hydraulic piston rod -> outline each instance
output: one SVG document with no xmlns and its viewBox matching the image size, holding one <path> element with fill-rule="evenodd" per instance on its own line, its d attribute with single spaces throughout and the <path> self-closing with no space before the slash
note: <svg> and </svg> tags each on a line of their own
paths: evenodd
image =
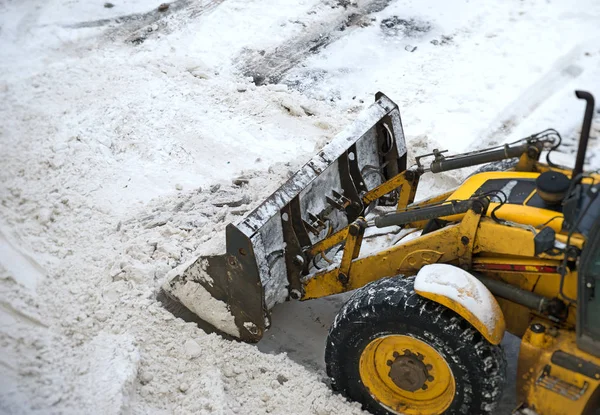
<svg viewBox="0 0 600 415">
<path fill-rule="evenodd" d="M 455 201 L 437 206 L 433 206 L 413 209 L 403 212 L 392 213 L 375 218 L 372 222 L 369 222 L 369 226 L 373 225 L 379 228 L 382 228 L 395 225 L 400 226 L 416 221 L 434 219 L 446 216 L 465 213 L 471 209 L 480 212 L 484 211 L 487 206 L 487 199 L 470 199 L 472 200 Z"/>
<path fill-rule="evenodd" d="M 430 166 L 431 172 L 436 173 L 458 169 L 502 160 L 518 157 L 527 152 L 532 145 L 528 142 L 513 146 L 507 145 L 499 149 L 470 154 L 461 155 L 450 158 L 445 158 L 432 162 Z"/>
</svg>

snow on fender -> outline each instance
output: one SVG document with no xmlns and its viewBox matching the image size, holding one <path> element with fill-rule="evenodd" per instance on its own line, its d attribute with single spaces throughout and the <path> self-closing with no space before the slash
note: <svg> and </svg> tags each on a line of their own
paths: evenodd
<svg viewBox="0 0 600 415">
<path fill-rule="evenodd" d="M 505 329 L 505 322 L 503 314 L 494 296 L 478 279 L 462 269 L 448 264 L 431 264 L 423 267 L 417 274 L 414 285 L 415 292 L 423 297 L 448 307 L 464 318 L 491 343 L 496 345 L 501 342 Z"/>
</svg>

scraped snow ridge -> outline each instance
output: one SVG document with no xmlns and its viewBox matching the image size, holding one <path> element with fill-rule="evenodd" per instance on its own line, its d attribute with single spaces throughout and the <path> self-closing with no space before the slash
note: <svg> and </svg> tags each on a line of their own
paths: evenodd
<svg viewBox="0 0 600 415">
<path fill-rule="evenodd" d="M 362 414 L 360 406 L 332 393 L 325 383 L 322 356 L 327 330 L 344 296 L 275 306 L 271 329 L 258 347 L 229 341 L 175 318 L 156 301 L 156 293 L 170 271 L 203 253 L 221 250 L 226 226 L 254 208 L 373 101 L 376 91 L 383 91 L 401 107 L 410 160 L 437 147 L 457 151 L 515 139 L 552 126 L 564 133 L 565 148 L 552 160 L 571 164 L 584 106 L 573 98 L 573 88 L 586 89 L 600 97 L 599 3 L 592 0 L 579 1 L 580 14 L 568 0 L 492 1 L 486 3 L 423 1 L 250 0 L 173 1 L 167 10 L 157 11 L 159 3 L 147 0 L 110 0 L 113 6 L 79 0 L 0 1 L 0 356 L 0 412 L 15 414 L 47 413 Z M 457 186 L 469 171 L 423 177 L 418 198 Z M 589 163 L 600 166 L 598 139 L 591 139 Z M 270 69 L 274 83 L 258 78 L 261 67 Z M 381 237 L 381 248 L 404 235 Z M 509 396 L 501 413 L 509 414 L 515 400 Z M 591 136 L 597 137 L 600 126 L 596 118 Z"/>
</svg>

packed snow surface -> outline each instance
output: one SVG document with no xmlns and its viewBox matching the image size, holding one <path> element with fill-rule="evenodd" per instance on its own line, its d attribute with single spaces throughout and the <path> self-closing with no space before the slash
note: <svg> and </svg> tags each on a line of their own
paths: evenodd
<svg viewBox="0 0 600 415">
<path fill-rule="evenodd" d="M 258 347 L 225 340 L 173 317 L 156 302 L 156 292 L 172 269 L 197 257 L 198 252 L 216 252 L 223 245 L 224 227 L 252 210 L 369 104 L 378 90 L 387 94 L 401 109 L 411 164 L 416 156 L 440 147 L 455 152 L 513 140 L 552 126 L 564 134 L 564 148 L 553 160 L 571 163 L 585 105 L 573 97 L 573 89 L 586 89 L 600 97 L 600 3 L 592 0 L 455 1 L 177 0 L 158 11 L 159 1 L 7 0 L 0 3 L 0 375 L 0 412 L 15 414 L 46 413 L 360 414 L 359 406 L 333 394 L 325 383 L 322 357 L 326 332 L 344 296 L 276 306 L 272 326 Z M 419 198 L 456 186 L 470 172 L 464 171 L 422 178 Z M 598 139 L 590 143 L 589 163 L 598 167 Z M 591 136 L 598 137 L 597 116 Z"/>
</svg>

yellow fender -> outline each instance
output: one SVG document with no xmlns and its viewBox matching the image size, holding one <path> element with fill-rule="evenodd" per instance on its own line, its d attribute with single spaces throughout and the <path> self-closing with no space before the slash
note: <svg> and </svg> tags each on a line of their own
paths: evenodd
<svg viewBox="0 0 600 415">
<path fill-rule="evenodd" d="M 505 330 L 505 319 L 498 303 L 492 293 L 476 278 L 462 269 L 448 264 L 431 264 L 421 268 L 416 277 L 414 287 L 416 293 L 423 297 L 445 306 L 454 311 L 469 322 L 473 327 L 481 333 L 486 340 L 495 345 L 501 343 Z"/>
</svg>

